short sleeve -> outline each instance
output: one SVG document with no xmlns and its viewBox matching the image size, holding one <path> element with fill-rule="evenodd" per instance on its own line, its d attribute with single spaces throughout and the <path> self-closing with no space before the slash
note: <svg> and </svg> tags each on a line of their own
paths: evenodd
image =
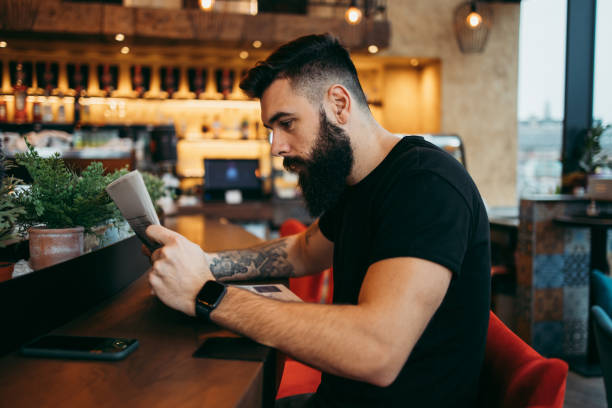
<svg viewBox="0 0 612 408">
<path fill-rule="evenodd" d="M 384 259 L 399 257 L 414 257 L 424 259 L 446 267 L 455 275 L 459 275 L 468 244 L 472 222 L 471 210 L 461 193 L 445 179 L 435 173 L 427 171 L 419 171 L 405 174 L 397 178 L 383 197 L 374 217 L 372 248 L 370 254 L 370 262 L 374 263 Z"/>
</svg>

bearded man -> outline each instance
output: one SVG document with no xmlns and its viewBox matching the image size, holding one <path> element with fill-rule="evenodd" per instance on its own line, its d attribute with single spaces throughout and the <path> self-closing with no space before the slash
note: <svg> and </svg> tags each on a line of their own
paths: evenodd
<svg viewBox="0 0 612 408">
<path fill-rule="evenodd" d="M 465 169 L 448 154 L 417 136 L 398 137 L 384 129 L 374 120 L 348 52 L 330 35 L 310 35 L 284 45 L 249 71 L 239 86 L 251 96 L 260 98 L 262 121 L 272 132 L 272 154 L 283 157 L 286 169 L 297 173 L 307 207 L 318 219 L 305 232 L 244 250 L 207 253 L 181 236 L 160 226 L 150 226 L 146 234 L 165 246 L 152 254 L 153 265 L 148 278 L 155 294 L 169 306 L 192 316 L 197 315 L 279 350 L 324 372 L 317 393 L 277 403 L 281 406 L 336 407 L 475 407 L 488 323 L 490 286 L 489 224 L 482 199 Z M 224 286 L 223 281 L 263 278 L 298 277 L 317 273 L 334 265 L 334 305 L 274 301 L 237 288 Z"/>
</svg>

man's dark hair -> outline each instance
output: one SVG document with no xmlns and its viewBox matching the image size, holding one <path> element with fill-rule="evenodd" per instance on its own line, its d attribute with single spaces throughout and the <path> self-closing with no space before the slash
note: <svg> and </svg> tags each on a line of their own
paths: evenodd
<svg viewBox="0 0 612 408">
<path fill-rule="evenodd" d="M 250 69 L 239 85 L 250 97 L 260 98 L 273 81 L 280 78 L 288 78 L 293 89 L 303 94 L 313 103 L 319 102 L 323 96 L 325 90 L 322 86 L 337 83 L 345 86 L 357 101 L 359 105 L 368 108 L 366 97 L 360 85 L 356 70 L 347 50 L 342 46 L 336 38 L 329 34 L 304 36 L 281 46 L 264 61 L 259 61 L 254 68 Z"/>
</svg>

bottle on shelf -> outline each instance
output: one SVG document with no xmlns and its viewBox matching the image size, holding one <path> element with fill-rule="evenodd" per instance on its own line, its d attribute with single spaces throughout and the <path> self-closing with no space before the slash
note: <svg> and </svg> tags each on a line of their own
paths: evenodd
<svg viewBox="0 0 612 408">
<path fill-rule="evenodd" d="M 57 89 L 58 64 L 49 62 L 36 63 L 36 67 L 38 79 L 38 84 L 40 88 L 42 84 L 42 86 L 44 95 L 47 97 L 51 95 L 56 87 Z"/>
<path fill-rule="evenodd" d="M 81 107 L 81 120 L 83 123 L 87 123 L 91 122 L 91 120 L 90 107 L 88 102 L 82 100 L 80 105 Z M 88 98 L 84 98 L 82 99 L 86 99 Z"/>
<path fill-rule="evenodd" d="M 79 63 L 70 64 L 68 68 L 69 80 L 69 87 L 74 90 L 73 119 L 73 123 L 76 127 L 80 127 L 82 119 L 82 113 L 83 99 L 86 94 L 88 67 Z"/>
<path fill-rule="evenodd" d="M 134 65 L 130 68 L 132 75 L 132 89 L 135 91 L 138 98 L 142 98 L 149 89 L 149 85 L 151 78 L 151 73 L 150 68 L 139 65 Z"/>
<path fill-rule="evenodd" d="M 179 77 L 179 69 L 174 67 L 167 66 L 161 68 L 162 75 L 163 81 L 163 85 L 162 89 L 167 93 L 167 97 L 172 98 L 178 87 Z"/>
<path fill-rule="evenodd" d="M 249 138 L 249 123 L 248 118 L 244 117 L 240 123 L 241 137 L 245 140 Z"/>
<path fill-rule="evenodd" d="M 63 98 L 64 94 L 60 92 L 58 96 L 59 96 L 59 102 L 57 118 L 57 122 L 60 123 L 65 123 L 66 121 L 66 111 L 64 102 Z"/>
<path fill-rule="evenodd" d="M 43 82 L 44 86 L 44 98 L 41 109 L 41 121 L 44 123 L 49 123 L 53 122 L 53 115 L 52 104 L 49 98 L 57 84 L 57 75 L 58 69 L 57 64 L 52 64 L 47 61 L 44 65 L 42 77 Z M 35 111 L 34 106 L 33 107 L 33 111 Z M 36 118 L 33 120 L 36 121 Z"/>
<path fill-rule="evenodd" d="M 204 115 L 202 122 L 201 129 L 202 135 L 205 139 L 206 138 L 210 136 L 211 127 L 209 122 L 208 115 Z"/>
<path fill-rule="evenodd" d="M 42 108 L 42 122 L 45 123 L 49 123 L 53 122 L 53 115 L 52 104 L 48 97 L 46 97 L 43 103 Z"/>
<path fill-rule="evenodd" d="M 81 105 L 80 101 L 81 97 L 79 93 L 78 92 L 75 96 L 74 101 L 74 106 L 73 104 L 74 109 L 73 116 L 73 123 L 75 127 L 79 127 L 80 126 L 81 118 Z"/>
<path fill-rule="evenodd" d="M 100 87 L 103 91 L 105 97 L 110 97 L 112 93 L 117 87 L 118 69 L 116 65 L 111 66 L 110 64 L 103 64 L 98 66 L 98 71 Z"/>
<path fill-rule="evenodd" d="M 201 68 L 188 68 L 188 74 L 189 90 L 195 94 L 195 99 L 199 99 L 204 92 L 206 87 L 206 76 L 207 74 L 205 70 Z"/>
<path fill-rule="evenodd" d="M 2 100 L 0 102 L 0 123 L 2 123 L 7 122 L 8 118 L 8 115 L 6 101 Z"/>
<path fill-rule="evenodd" d="M 265 140 L 267 139 L 267 130 L 265 127 L 261 126 L 259 121 L 255 119 L 254 125 L 255 131 L 255 135 L 256 139 Z"/>
<path fill-rule="evenodd" d="M 36 123 L 40 123 L 42 120 L 42 112 L 41 103 L 38 101 L 34 101 L 32 105 L 32 110 L 33 122 Z"/>
<path fill-rule="evenodd" d="M 199 98 L 202 93 L 204 92 L 205 88 L 205 74 L 202 69 L 197 69 L 194 81 L 195 94 L 196 98 Z"/>
<path fill-rule="evenodd" d="M 224 100 L 228 99 L 232 88 L 233 76 L 233 72 L 228 69 L 223 69 L 221 74 L 220 89 L 221 94 L 222 92 L 223 98 Z"/>
<path fill-rule="evenodd" d="M 220 119 L 219 115 L 215 115 L 213 119 L 212 125 L 211 125 L 213 137 L 214 139 L 218 139 L 220 137 L 223 130 L 223 126 L 220 120 Z"/>
<path fill-rule="evenodd" d="M 25 80 L 23 68 L 22 64 L 18 62 L 16 70 L 16 82 L 14 86 L 14 105 L 15 109 L 14 116 L 14 121 L 18 123 L 23 123 L 27 121 L 26 99 L 27 93 L 27 88 L 25 84 Z"/>
</svg>

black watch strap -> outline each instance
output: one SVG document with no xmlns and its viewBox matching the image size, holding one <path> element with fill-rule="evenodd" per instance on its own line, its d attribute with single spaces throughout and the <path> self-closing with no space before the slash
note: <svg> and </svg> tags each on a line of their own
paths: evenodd
<svg viewBox="0 0 612 408">
<path fill-rule="evenodd" d="M 210 321 L 210 313 L 218 306 L 228 290 L 225 285 L 216 281 L 208 280 L 203 286 L 196 297 L 195 306 L 196 316 L 206 321 Z"/>
</svg>

